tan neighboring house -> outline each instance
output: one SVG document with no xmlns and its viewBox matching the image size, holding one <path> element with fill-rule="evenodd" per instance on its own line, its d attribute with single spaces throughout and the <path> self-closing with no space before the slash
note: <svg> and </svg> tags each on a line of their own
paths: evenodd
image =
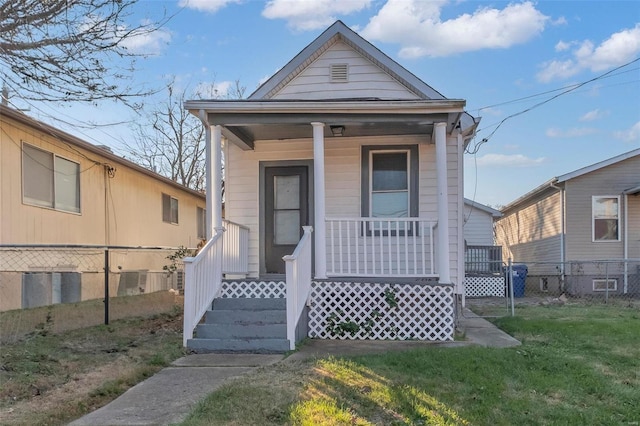
<svg viewBox="0 0 640 426">
<path fill-rule="evenodd" d="M 640 288 L 635 288 L 639 280 L 637 263 L 621 262 L 617 263 L 596 261 L 631 259 L 640 259 L 640 148 L 551 179 L 538 187 L 502 208 L 503 217 L 496 221 L 496 232 L 497 244 L 502 246 L 504 259 L 510 258 L 516 263 L 522 263 L 528 266 L 527 284 L 543 290 L 557 285 L 560 291 L 579 294 L 618 293 L 640 292 Z"/>
<path fill-rule="evenodd" d="M 0 106 L 0 246 L 21 245 L 59 245 L 185 247 L 195 247 L 205 235 L 205 195 L 187 188 L 116 155 L 107 148 L 96 146 L 5 106 Z M 5 249 L 0 267 L 1 271 L 35 271 L 56 268 L 66 273 L 82 272 L 80 266 L 42 256 L 32 256 L 28 262 L 17 265 Z M 21 308 L 19 285 L 5 277 L 0 282 L 0 310 Z M 140 255 L 132 265 L 132 255 L 128 261 L 118 259 L 118 266 L 124 270 L 136 270 L 146 265 Z M 83 284 L 82 299 L 94 297 L 96 292 L 88 291 Z"/>
</svg>

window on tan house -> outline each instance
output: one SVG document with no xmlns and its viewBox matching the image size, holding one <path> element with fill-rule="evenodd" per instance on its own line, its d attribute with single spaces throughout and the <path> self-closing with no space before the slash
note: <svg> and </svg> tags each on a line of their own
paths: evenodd
<svg viewBox="0 0 640 426">
<path fill-rule="evenodd" d="M 175 198 L 163 193 L 162 196 L 162 214 L 163 222 L 175 224 L 178 224 L 178 199 Z"/>
<path fill-rule="evenodd" d="M 206 214 L 206 209 L 197 206 L 196 214 L 197 232 L 197 238 L 202 240 L 206 240 L 207 238 Z"/>
<path fill-rule="evenodd" d="M 594 196 L 592 199 L 593 241 L 619 241 L 619 207 L 620 197 L 616 196 Z"/>
<path fill-rule="evenodd" d="M 23 203 L 63 211 L 80 213 L 80 167 L 77 163 L 23 142 L 22 149 L 22 170 L 23 192 Z"/>
</svg>

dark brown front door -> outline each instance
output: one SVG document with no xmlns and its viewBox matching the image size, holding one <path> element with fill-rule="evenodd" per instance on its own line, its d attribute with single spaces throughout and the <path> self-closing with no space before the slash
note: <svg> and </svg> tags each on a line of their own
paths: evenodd
<svg viewBox="0 0 640 426">
<path fill-rule="evenodd" d="M 281 257 L 292 254 L 302 235 L 302 226 L 309 224 L 308 200 L 308 169 L 304 166 L 288 166 L 286 167 L 266 167 L 265 172 L 265 268 L 267 273 L 276 273 L 281 274 L 285 273 L 285 264 Z"/>
</svg>

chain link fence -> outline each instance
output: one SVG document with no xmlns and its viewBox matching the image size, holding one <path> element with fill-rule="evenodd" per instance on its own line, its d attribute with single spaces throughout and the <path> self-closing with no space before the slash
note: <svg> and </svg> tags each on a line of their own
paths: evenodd
<svg viewBox="0 0 640 426">
<path fill-rule="evenodd" d="M 502 265 L 499 273 L 488 274 L 468 273 L 465 279 L 466 297 L 466 305 L 481 316 L 500 316 L 517 314 L 518 307 L 528 305 L 600 304 L 605 305 L 624 306 L 640 310 L 640 259 L 612 259 L 608 260 L 558 262 L 532 262 L 520 260 Z"/>
<path fill-rule="evenodd" d="M 0 341 L 6 341 L 8 336 L 16 337 L 35 326 L 53 322 L 53 314 L 60 330 L 93 324 L 108 323 L 110 319 L 161 313 L 178 303 L 183 287 L 183 265 L 181 258 L 191 251 L 182 248 L 76 246 L 0 246 L 0 319 L 3 324 L 0 328 Z"/>
</svg>

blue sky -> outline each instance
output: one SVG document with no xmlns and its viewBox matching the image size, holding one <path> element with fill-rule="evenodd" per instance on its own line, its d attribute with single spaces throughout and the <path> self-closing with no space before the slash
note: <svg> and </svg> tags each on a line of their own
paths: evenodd
<svg viewBox="0 0 640 426">
<path fill-rule="evenodd" d="M 287 62 L 338 18 L 447 98 L 466 99 L 468 113 L 482 117 L 477 138 L 471 145 L 478 152 L 465 154 L 465 196 L 491 206 L 504 205 L 551 178 L 640 147 L 640 56 L 640 1 L 555 1 L 521 2 L 393 0 L 183 0 L 161 1 L 143 0 L 138 3 L 130 22 L 159 17 L 164 11 L 175 16 L 156 34 L 131 41 L 130 49 L 146 53 L 133 77 L 139 86 L 160 87 L 172 78 L 184 87 L 213 86 L 222 94 L 237 80 L 250 92 Z M 28 114 L 52 123 L 92 143 L 108 145 L 124 156 L 123 142 L 130 139 L 127 122 L 136 119 L 129 110 L 110 103 L 98 105 L 21 105 L 17 96 L 11 100 L 18 106 L 32 109 Z M 124 124 L 88 129 L 80 124 L 84 122 Z"/>
</svg>

